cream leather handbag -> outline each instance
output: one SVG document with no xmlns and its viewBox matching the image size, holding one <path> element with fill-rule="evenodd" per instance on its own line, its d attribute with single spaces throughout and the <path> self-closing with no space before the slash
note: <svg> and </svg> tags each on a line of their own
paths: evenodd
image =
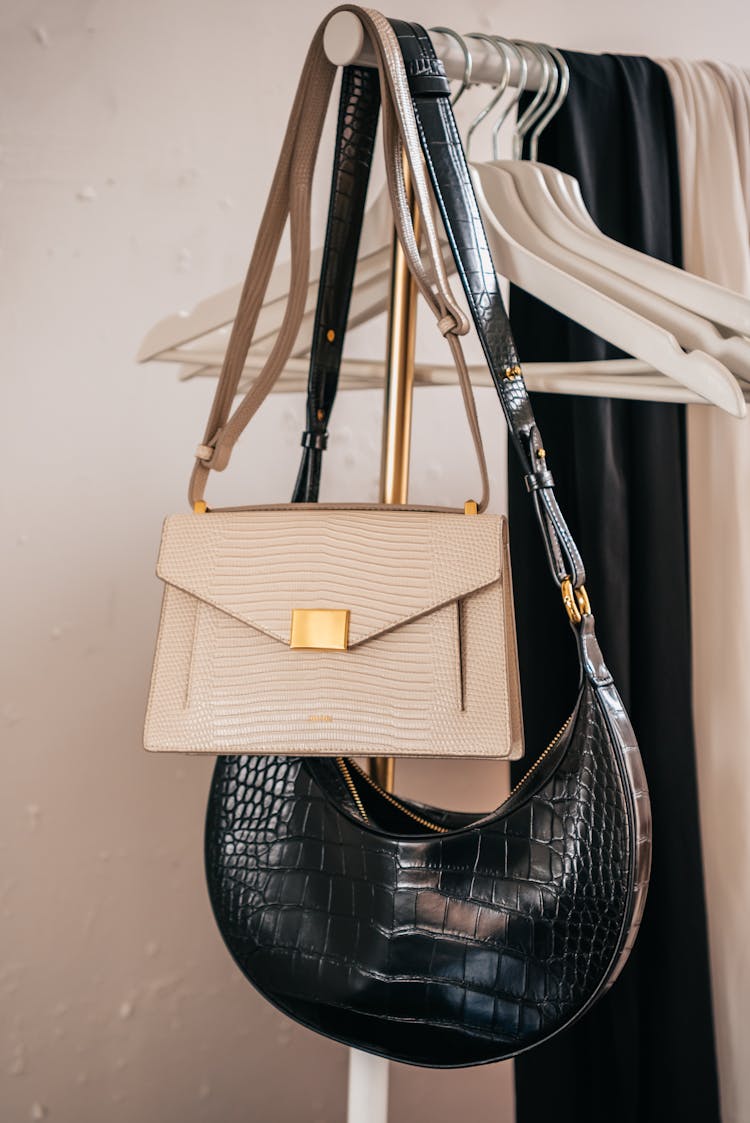
<svg viewBox="0 0 750 1123">
<path fill-rule="evenodd" d="M 484 512 L 489 487 L 473 397 L 459 337 L 468 326 L 450 291 L 443 265 L 403 62 L 384 34 L 378 45 L 387 172 L 397 230 L 414 277 L 452 350 L 482 474 L 482 499 L 462 510 L 353 504 L 297 504 L 213 510 L 202 499 L 208 473 L 226 468 L 232 446 L 273 386 L 289 356 L 301 322 L 309 276 L 310 184 L 334 71 L 317 36 L 310 49 L 238 309 L 203 443 L 199 446 L 190 489 L 192 512 L 170 516 L 165 522 L 157 570 L 165 586 L 145 729 L 146 750 L 199 753 L 395 756 L 463 755 L 514 759 L 522 755 L 522 724 L 506 520 Z M 283 327 L 263 370 L 232 414 L 231 408 L 287 217 L 291 222 L 292 282 Z M 421 260 L 404 191 L 403 152 L 409 158 L 430 264 L 429 274 Z"/>
</svg>

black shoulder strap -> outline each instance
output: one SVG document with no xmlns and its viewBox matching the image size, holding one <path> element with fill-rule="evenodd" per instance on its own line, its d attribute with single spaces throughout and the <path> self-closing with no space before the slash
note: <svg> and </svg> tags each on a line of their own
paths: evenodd
<svg viewBox="0 0 750 1123">
<path fill-rule="evenodd" d="M 532 497 L 553 575 L 560 586 L 567 581 L 577 590 L 586 582 L 582 560 L 559 508 L 554 492 L 554 482 L 519 364 L 511 331 L 469 172 L 450 103 L 450 88 L 442 65 L 425 30 L 418 25 L 392 19 L 405 62 L 422 148 L 437 203 L 479 338 L 506 417 L 511 437 L 523 468 L 526 487 Z M 322 379 L 327 384 L 326 421 L 335 396 L 345 317 L 337 341 L 335 373 L 329 364 Z M 348 289 L 344 289 L 332 257 L 330 273 L 323 275 L 321 293 L 336 293 L 339 306 L 348 303 Z M 338 207 L 352 219 L 345 194 L 336 191 L 336 172 L 330 202 L 328 230 L 336 229 L 332 217 Z M 311 362 L 309 393 L 320 394 L 323 364 L 313 354 Z M 351 166 L 358 167 L 359 161 L 351 155 L 358 136 L 356 131 L 346 139 Z M 367 136 L 363 141 L 367 172 L 360 173 L 365 180 L 372 154 L 372 144 Z M 308 396 L 308 420 L 317 402 Z M 362 190 L 359 220 L 364 209 L 364 194 Z M 317 478 L 315 494 L 308 492 L 310 499 L 317 498 Z"/>
<path fill-rule="evenodd" d="M 559 509 L 554 492 L 554 483 L 523 379 L 499 285 L 450 102 L 450 88 L 442 65 L 425 30 L 418 25 L 395 20 L 390 22 L 397 35 L 404 58 L 422 147 L 434 191 L 473 320 L 524 471 L 526 485 L 533 498 L 554 576 L 560 584 L 568 577 L 576 589 L 586 581 L 582 560 Z"/>
<path fill-rule="evenodd" d="M 317 502 L 320 483 L 322 453 L 326 446 L 328 422 L 337 390 L 339 373 L 380 107 L 380 92 L 378 70 L 366 67 L 347 67 L 343 69 L 328 217 L 310 359 L 307 401 L 307 427 L 302 437 L 303 453 L 292 502 Z"/>
</svg>

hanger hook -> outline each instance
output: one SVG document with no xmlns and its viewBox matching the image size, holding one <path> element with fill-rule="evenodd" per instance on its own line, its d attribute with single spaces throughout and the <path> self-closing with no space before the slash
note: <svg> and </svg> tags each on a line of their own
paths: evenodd
<svg viewBox="0 0 750 1123">
<path fill-rule="evenodd" d="M 528 63 L 522 51 L 511 41 L 499 36 L 494 36 L 495 39 L 516 56 L 519 68 L 519 72 L 516 93 L 512 96 L 494 124 L 492 131 L 492 149 L 494 161 L 499 159 L 499 135 L 502 127 L 511 112 L 519 102 L 525 91 L 528 73 Z"/>
<path fill-rule="evenodd" d="M 471 143 L 475 130 L 499 102 L 508 86 L 511 73 L 511 64 L 510 55 L 503 44 L 496 37 L 480 32 L 468 33 L 466 38 L 487 41 L 503 58 L 503 70 L 500 81 L 492 98 L 479 112 L 468 127 L 465 146 L 467 159 L 469 158 Z"/>
<path fill-rule="evenodd" d="M 544 44 L 537 45 L 544 55 L 550 67 L 550 78 L 540 110 L 529 136 L 529 157 L 530 161 L 536 161 L 538 156 L 538 143 L 539 137 L 554 113 L 561 76 L 561 71 L 550 49 Z"/>
<path fill-rule="evenodd" d="M 445 35 L 458 44 L 464 59 L 464 71 L 460 87 L 456 94 L 451 97 L 451 105 L 454 106 L 471 84 L 473 61 L 470 51 L 463 36 L 452 29 L 441 26 L 429 28 L 429 31 Z"/>
<path fill-rule="evenodd" d="M 531 160 L 537 160 L 538 139 L 543 131 L 559 111 L 567 96 L 570 84 L 570 68 L 563 54 L 558 49 L 542 43 L 542 47 L 552 59 L 558 74 L 558 84 L 556 96 L 543 118 L 536 123 L 532 137 Z"/>
<path fill-rule="evenodd" d="M 525 136 L 544 110 L 542 104 L 545 100 L 550 78 L 550 65 L 547 57 L 537 44 L 523 40 L 515 40 L 516 44 L 520 47 L 524 47 L 539 60 L 542 72 L 542 77 L 537 92 L 531 102 L 517 122 L 514 139 L 513 152 L 514 159 L 520 159 L 522 155 L 523 143 Z"/>
</svg>

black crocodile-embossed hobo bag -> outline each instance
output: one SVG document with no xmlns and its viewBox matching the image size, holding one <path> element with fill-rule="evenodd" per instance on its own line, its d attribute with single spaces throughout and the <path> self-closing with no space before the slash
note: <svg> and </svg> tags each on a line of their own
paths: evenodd
<svg viewBox="0 0 750 1123">
<path fill-rule="evenodd" d="M 385 793 L 353 761 L 343 758 L 221 756 L 214 772 L 206 824 L 206 866 L 211 902 L 224 940 L 243 974 L 280 1010 L 323 1035 L 396 1060 L 425 1066 L 456 1067 L 506 1059 L 543 1041 L 578 1019 L 615 980 L 633 945 L 645 901 L 650 865 L 650 814 L 647 787 L 633 731 L 596 640 L 582 562 L 556 502 L 551 472 L 531 410 L 449 102 L 444 73 L 422 28 L 394 21 L 408 76 L 421 144 L 446 232 L 537 514 L 552 572 L 571 620 L 580 666 L 580 691 L 568 722 L 502 806 L 481 817 L 426 807 Z M 305 452 L 294 499 L 316 500 L 325 430 L 335 393 L 352 274 L 344 267 L 355 255 L 378 107 L 377 71 L 350 67 L 343 77 L 337 152 L 310 374 Z M 338 315 L 335 350 L 324 348 L 326 313 Z"/>
</svg>

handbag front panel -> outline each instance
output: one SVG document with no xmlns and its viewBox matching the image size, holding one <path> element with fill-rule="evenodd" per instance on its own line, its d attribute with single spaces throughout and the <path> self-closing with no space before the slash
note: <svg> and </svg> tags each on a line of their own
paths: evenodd
<svg viewBox="0 0 750 1123">
<path fill-rule="evenodd" d="M 502 580 L 345 651 L 297 651 L 176 587 L 166 585 L 144 742 L 150 751 L 314 755 L 463 755 L 508 757 L 520 755 L 520 744 L 513 742 L 508 669 L 506 659 Z"/>
<path fill-rule="evenodd" d="M 474 517 L 430 511 L 316 509 L 261 509 L 170 517 L 165 524 L 158 570 L 166 587 L 146 723 L 145 748 L 157 751 L 337 755 L 466 755 L 514 758 L 522 754 L 516 655 L 505 522 L 497 516 Z M 349 609 L 348 649 L 340 651 L 292 649 L 288 624 L 295 608 Z"/>
</svg>

